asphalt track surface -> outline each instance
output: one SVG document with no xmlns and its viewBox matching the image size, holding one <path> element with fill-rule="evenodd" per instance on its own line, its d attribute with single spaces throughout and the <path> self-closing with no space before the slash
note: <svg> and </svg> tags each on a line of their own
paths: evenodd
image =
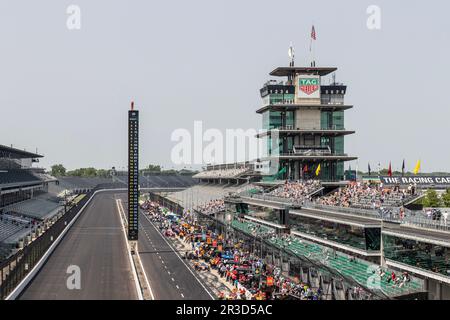
<svg viewBox="0 0 450 320">
<path fill-rule="evenodd" d="M 157 300 L 209 300 L 213 299 L 206 286 L 196 275 L 195 271 L 185 263 L 181 256 L 185 253 L 176 251 L 159 231 L 147 218 L 141 210 L 139 218 L 140 230 L 138 247 L 141 260 L 155 298 Z M 126 203 L 125 199 L 122 197 L 124 208 Z"/>
<path fill-rule="evenodd" d="M 113 192 L 97 194 L 67 233 L 40 271 L 22 293 L 19 299 L 32 300 L 138 300 L 136 288 L 128 256 L 126 243 L 117 206 L 116 199 L 121 199 L 123 208 L 127 210 L 126 193 L 118 193 Z M 180 258 L 181 253 L 177 253 L 169 244 L 154 225 L 140 212 L 140 236 L 138 246 L 142 263 L 155 299 L 160 300 L 211 300 L 212 298 L 205 286 L 196 276 L 194 271 Z M 70 265 L 80 266 L 81 275 L 81 290 L 68 290 L 67 285 L 67 279 L 71 276 L 66 271 Z"/>
<path fill-rule="evenodd" d="M 21 295 L 19 299 L 36 300 L 89 300 L 98 299 L 102 300 L 137 299 L 137 292 L 128 256 L 126 243 L 117 208 L 114 193 L 99 193 L 91 202 L 70 229 L 40 271 Z M 67 268 L 72 265 L 80 266 L 81 275 L 81 289 L 69 290 L 66 283 L 71 274 L 67 274 Z"/>
</svg>

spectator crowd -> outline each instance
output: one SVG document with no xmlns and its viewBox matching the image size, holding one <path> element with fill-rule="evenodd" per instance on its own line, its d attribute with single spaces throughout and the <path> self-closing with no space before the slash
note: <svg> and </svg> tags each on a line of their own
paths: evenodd
<svg viewBox="0 0 450 320">
<path fill-rule="evenodd" d="M 214 215 L 212 214 L 218 213 L 225 210 L 225 204 L 223 199 L 216 199 L 208 202 L 204 204 L 198 206 L 196 209 L 202 213 L 209 215 Z"/>
<path fill-rule="evenodd" d="M 212 178 L 235 178 L 245 173 L 251 169 L 244 167 L 246 166 L 239 166 L 241 167 L 226 169 L 219 169 L 209 170 L 203 171 L 193 176 L 193 178 L 203 179 Z"/>
<path fill-rule="evenodd" d="M 291 182 L 287 181 L 281 186 L 268 193 L 268 195 L 276 197 L 291 199 L 296 200 L 303 200 L 309 196 L 313 192 L 320 188 L 321 185 L 319 180 L 308 180 L 304 181 Z"/>
<path fill-rule="evenodd" d="M 141 206 L 147 213 L 153 222 L 158 223 L 163 234 L 168 237 L 178 237 L 180 241 L 185 243 L 190 249 L 186 251 L 183 258 L 193 261 L 194 267 L 198 272 L 214 270 L 223 283 L 227 283 L 230 290 L 219 292 L 218 298 L 224 300 L 265 300 L 284 299 L 315 300 L 321 299 L 322 291 L 311 288 L 308 284 L 300 282 L 282 273 L 279 267 L 266 262 L 254 253 L 249 251 L 243 240 L 233 239 L 225 239 L 224 235 L 216 233 L 202 226 L 187 222 L 185 215 L 177 218 L 167 209 L 154 202 L 148 201 Z"/>
<path fill-rule="evenodd" d="M 324 205 L 359 208 L 366 209 L 379 209 L 385 207 L 400 207 L 403 203 L 405 201 L 413 195 L 411 189 L 400 189 L 399 187 L 389 188 L 383 187 L 383 185 L 375 185 L 359 182 L 352 182 L 351 184 L 345 187 L 341 188 L 337 191 L 329 195 L 322 197 L 317 200 L 318 203 Z"/>
</svg>

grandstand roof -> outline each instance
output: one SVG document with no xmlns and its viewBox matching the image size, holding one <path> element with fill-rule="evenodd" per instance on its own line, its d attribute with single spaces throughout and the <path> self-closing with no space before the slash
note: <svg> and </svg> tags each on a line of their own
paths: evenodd
<svg viewBox="0 0 450 320">
<path fill-rule="evenodd" d="M 450 240 L 449 233 L 445 231 L 438 230 L 434 230 L 415 227 L 402 226 L 400 229 L 396 228 L 385 228 L 382 233 L 398 237 L 434 244 L 447 247 L 450 247 Z"/>
<path fill-rule="evenodd" d="M 17 149 L 15 148 L 2 145 L 0 145 L 0 158 L 11 158 L 20 159 L 39 158 L 43 158 L 43 156 L 36 153 L 29 152 L 24 150 Z"/>
<path fill-rule="evenodd" d="M 320 268 L 320 265 L 330 271 L 335 272 L 346 279 L 351 279 L 366 289 L 370 278 L 373 274 L 367 271 L 371 265 L 373 268 L 375 265 L 360 259 L 353 260 L 346 254 L 338 252 L 335 258 L 328 259 L 325 251 L 328 247 L 300 238 L 296 236 L 292 242 L 285 242 L 281 237 L 275 237 L 268 240 L 274 245 L 289 251 L 300 257 L 305 257 L 310 261 L 314 261 Z M 385 275 L 379 283 L 381 288 L 376 289 L 384 295 L 391 297 L 399 296 L 413 292 L 419 292 L 423 291 L 423 280 L 415 277 L 411 277 L 411 282 L 402 287 L 396 286 L 385 280 L 390 276 L 391 270 L 387 270 Z M 252 235 L 250 227 L 251 223 L 232 220 L 232 227 L 240 230 L 247 234 Z M 263 225 L 261 231 L 265 231 L 269 228 Z"/>
<path fill-rule="evenodd" d="M 337 70 L 337 68 L 333 67 L 278 67 L 269 74 L 272 76 L 280 76 L 278 77 L 286 76 L 294 74 L 316 74 L 322 76 L 328 75 L 329 74 Z"/>
<path fill-rule="evenodd" d="M 381 227 L 381 220 L 377 221 L 373 218 L 368 218 L 360 216 L 354 216 L 331 212 L 323 210 L 309 209 L 302 209 L 297 211 L 293 210 L 290 211 L 290 214 L 321 220 L 333 221 L 339 224 L 364 227 Z"/>
<path fill-rule="evenodd" d="M 340 161 L 348 161 L 357 160 L 358 158 L 353 156 L 349 156 L 345 154 L 341 155 L 336 154 L 326 155 L 311 155 L 291 154 L 282 154 L 278 156 L 270 156 L 259 159 L 262 161 L 265 161 L 274 159 L 287 160 L 291 159 L 295 160 L 299 160 L 322 161 L 331 161 L 335 160 Z"/>
<path fill-rule="evenodd" d="M 260 138 L 261 137 L 270 136 L 272 132 L 276 132 L 280 134 L 306 134 L 326 136 L 340 136 L 349 135 L 355 133 L 355 131 L 347 130 L 339 130 L 341 129 L 335 130 L 309 129 L 286 129 L 283 128 L 279 129 L 274 129 L 266 130 L 263 132 L 256 135 L 256 137 Z"/>
</svg>

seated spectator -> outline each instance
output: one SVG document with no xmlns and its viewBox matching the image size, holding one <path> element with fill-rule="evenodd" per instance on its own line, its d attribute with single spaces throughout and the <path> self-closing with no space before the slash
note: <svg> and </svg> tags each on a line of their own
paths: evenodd
<svg viewBox="0 0 450 320">
<path fill-rule="evenodd" d="M 204 204 L 197 207 L 197 210 L 205 214 L 210 215 L 226 210 L 225 209 L 224 199 L 217 199 L 216 200 L 212 200 Z"/>
<path fill-rule="evenodd" d="M 399 207 L 411 196 L 407 190 L 402 190 L 398 187 L 392 188 L 387 188 L 380 185 L 374 185 L 358 182 L 354 182 L 343 188 L 341 188 L 336 192 L 324 197 L 318 199 L 317 203 L 324 205 L 359 208 L 364 209 L 372 209 L 377 210 L 386 207 Z"/>
</svg>

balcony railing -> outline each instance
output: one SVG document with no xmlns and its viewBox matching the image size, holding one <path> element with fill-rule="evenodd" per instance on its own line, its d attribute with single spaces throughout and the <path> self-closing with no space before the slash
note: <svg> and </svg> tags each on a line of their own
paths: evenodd
<svg viewBox="0 0 450 320">
<path fill-rule="evenodd" d="M 303 129 L 297 128 L 296 129 L 294 125 L 288 125 L 284 126 L 280 126 L 276 127 L 270 130 L 298 130 L 307 131 L 311 130 L 312 131 L 316 130 L 319 131 L 330 130 L 341 131 L 345 131 L 345 128 L 335 125 L 325 128 L 322 127 L 318 128 L 309 128 Z"/>
<path fill-rule="evenodd" d="M 327 150 L 320 151 L 318 150 L 295 150 L 297 151 L 280 152 L 278 156 L 339 156 L 346 157 L 349 155 L 345 153 L 332 153 L 331 151 Z"/>
</svg>

